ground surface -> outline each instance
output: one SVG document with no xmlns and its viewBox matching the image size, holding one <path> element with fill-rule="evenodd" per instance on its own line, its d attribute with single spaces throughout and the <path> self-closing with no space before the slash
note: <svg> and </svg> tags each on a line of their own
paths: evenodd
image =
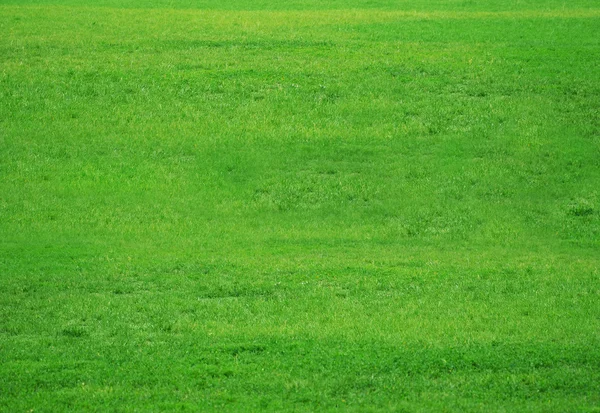
<svg viewBox="0 0 600 413">
<path fill-rule="evenodd" d="M 287 1 L 93 0 L 39 1 L 1 0 L 0 5 L 0 409 L 6 411 L 131 410 L 462 411 L 600 411 L 600 7 L 596 1 L 421 1 L 297 0 Z"/>
</svg>

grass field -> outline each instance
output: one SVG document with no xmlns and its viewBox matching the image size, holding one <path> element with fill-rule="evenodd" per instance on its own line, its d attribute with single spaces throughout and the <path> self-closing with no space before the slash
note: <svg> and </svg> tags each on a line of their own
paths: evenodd
<svg viewBox="0 0 600 413">
<path fill-rule="evenodd" d="M 0 410 L 5 411 L 406 411 L 600 411 L 600 4 L 596 1 L 488 0 L 289 0 L 198 0 L 0 0 Z"/>
</svg>

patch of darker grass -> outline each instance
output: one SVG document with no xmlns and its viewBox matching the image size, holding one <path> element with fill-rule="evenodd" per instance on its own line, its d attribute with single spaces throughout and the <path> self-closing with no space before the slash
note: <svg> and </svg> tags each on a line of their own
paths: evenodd
<svg viewBox="0 0 600 413">
<path fill-rule="evenodd" d="M 63 329 L 60 334 L 65 337 L 74 338 L 83 338 L 87 336 L 88 334 L 83 328 L 76 326 L 72 326 Z"/>
</svg>

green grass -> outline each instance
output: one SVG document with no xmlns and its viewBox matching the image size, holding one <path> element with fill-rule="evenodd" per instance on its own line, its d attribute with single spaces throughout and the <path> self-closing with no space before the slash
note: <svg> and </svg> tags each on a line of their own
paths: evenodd
<svg viewBox="0 0 600 413">
<path fill-rule="evenodd" d="M 311 1 L 112 1 L 0 1 L 0 411 L 174 411 L 600 411 L 600 8 L 596 1 Z"/>
</svg>

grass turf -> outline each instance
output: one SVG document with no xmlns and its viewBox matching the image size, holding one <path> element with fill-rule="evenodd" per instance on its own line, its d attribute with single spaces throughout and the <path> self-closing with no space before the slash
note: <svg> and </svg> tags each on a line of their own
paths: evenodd
<svg viewBox="0 0 600 413">
<path fill-rule="evenodd" d="M 47 2 L 3 1 L 0 8 L 0 408 L 6 411 L 111 410 L 219 410 L 596 411 L 600 408 L 600 113 L 600 9 L 592 1 L 455 2 L 382 1 L 290 2 L 95 2 L 74 0 Z"/>
</svg>

